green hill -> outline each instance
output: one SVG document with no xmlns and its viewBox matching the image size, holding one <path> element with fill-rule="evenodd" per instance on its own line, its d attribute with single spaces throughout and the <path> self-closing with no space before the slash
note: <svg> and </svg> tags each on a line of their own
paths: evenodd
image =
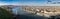
<svg viewBox="0 0 60 19">
<path fill-rule="evenodd" d="M 8 11 L 7 10 L 0 7 L 0 19 L 13 19 L 12 13 Z"/>
</svg>

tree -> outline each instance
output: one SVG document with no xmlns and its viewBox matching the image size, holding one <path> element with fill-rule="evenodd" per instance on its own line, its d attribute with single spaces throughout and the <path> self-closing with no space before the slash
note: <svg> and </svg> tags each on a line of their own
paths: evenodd
<svg viewBox="0 0 60 19">
<path fill-rule="evenodd" d="M 0 19 L 13 19 L 12 13 L 8 11 L 7 10 L 0 7 Z"/>
</svg>

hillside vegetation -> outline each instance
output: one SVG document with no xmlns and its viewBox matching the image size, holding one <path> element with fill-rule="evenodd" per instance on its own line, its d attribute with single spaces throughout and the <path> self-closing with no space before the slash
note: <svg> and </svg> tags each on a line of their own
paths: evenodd
<svg viewBox="0 0 60 19">
<path fill-rule="evenodd" d="M 13 19 L 12 13 L 8 11 L 7 10 L 0 7 L 0 19 Z"/>
</svg>

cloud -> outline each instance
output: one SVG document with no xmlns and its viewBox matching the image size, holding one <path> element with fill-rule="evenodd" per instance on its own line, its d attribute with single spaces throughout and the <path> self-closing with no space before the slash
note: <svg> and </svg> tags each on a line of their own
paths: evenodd
<svg viewBox="0 0 60 19">
<path fill-rule="evenodd" d="M 21 3 L 19 4 L 22 5 L 27 5 L 31 6 L 29 5 L 34 6 L 60 6 L 60 4 L 47 4 L 47 1 L 41 1 L 43 2 L 39 1 L 35 1 L 31 2 L 32 1 L 28 2 L 29 1 Z"/>
</svg>

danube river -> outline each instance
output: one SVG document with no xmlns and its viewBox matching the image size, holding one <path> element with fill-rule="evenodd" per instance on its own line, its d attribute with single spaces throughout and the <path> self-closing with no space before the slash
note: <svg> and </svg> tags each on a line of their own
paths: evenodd
<svg viewBox="0 0 60 19">
<path fill-rule="evenodd" d="M 19 19 L 44 19 L 45 17 L 34 15 L 25 11 L 22 10 L 22 7 L 16 7 L 11 10 L 13 10 L 13 14 L 17 15 L 16 18 Z"/>
</svg>

